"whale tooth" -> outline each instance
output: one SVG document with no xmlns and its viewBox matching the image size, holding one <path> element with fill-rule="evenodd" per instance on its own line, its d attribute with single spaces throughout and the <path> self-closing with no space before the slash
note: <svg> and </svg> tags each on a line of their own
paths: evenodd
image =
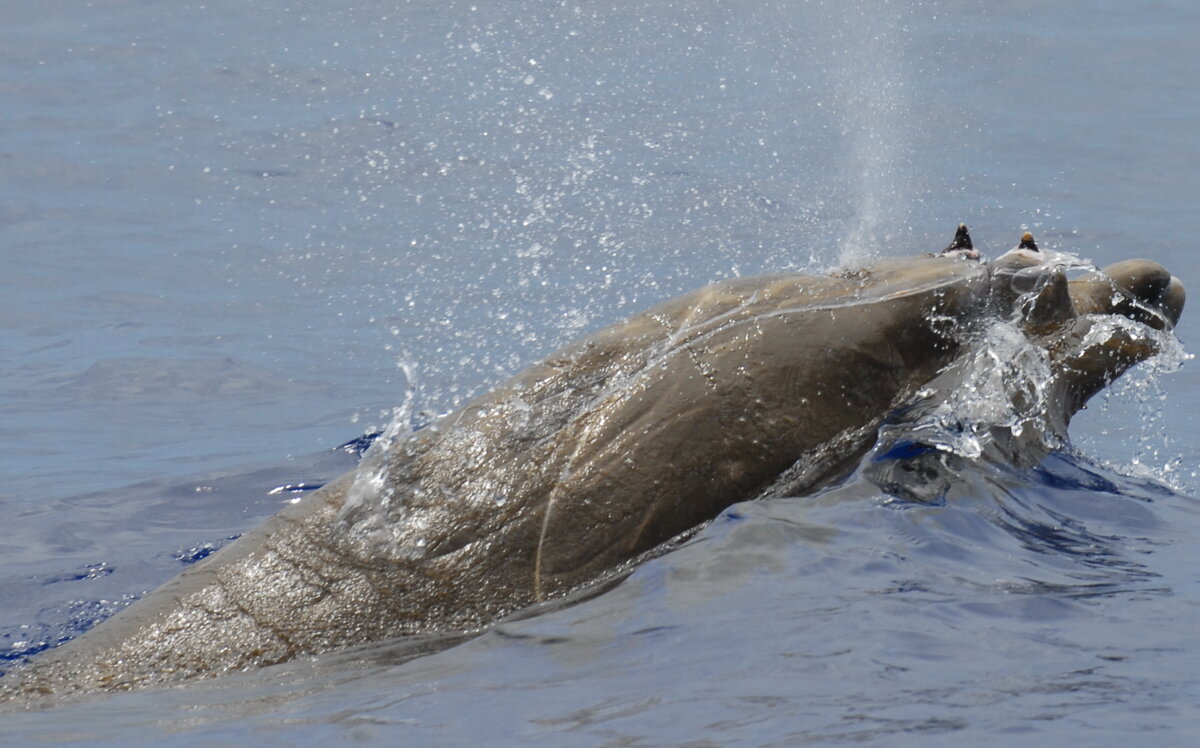
<svg viewBox="0 0 1200 748">
<path fill-rule="evenodd" d="M 952 254 L 969 259 L 979 259 L 980 256 L 978 251 L 974 249 L 972 240 L 969 234 L 968 228 L 965 223 L 959 223 L 954 237 L 950 244 L 940 253 L 944 255 Z"/>
<path fill-rule="evenodd" d="M 960 223 L 957 228 L 955 235 L 952 241 L 943 251 L 943 253 L 959 250 L 969 250 L 973 249 L 973 243 L 969 233 L 966 223 Z"/>
<path fill-rule="evenodd" d="M 1022 237 L 1017 249 L 1031 250 L 1029 251 L 1039 252 L 1040 250 L 1035 241 L 1031 232 L 1025 232 Z"/>
</svg>

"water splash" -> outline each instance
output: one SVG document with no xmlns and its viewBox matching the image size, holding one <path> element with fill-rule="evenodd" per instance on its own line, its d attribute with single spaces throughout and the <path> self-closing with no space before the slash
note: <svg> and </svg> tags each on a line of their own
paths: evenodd
<svg viewBox="0 0 1200 748">
<path fill-rule="evenodd" d="M 1009 320 L 998 320 L 986 328 L 968 354 L 954 364 L 960 368 L 947 380 L 954 385 L 951 389 L 936 381 L 918 393 L 918 400 L 912 410 L 921 414 L 913 420 L 880 428 L 880 443 L 894 443 L 901 440 L 918 442 L 973 461 L 982 457 L 995 440 L 998 432 L 1020 438 L 1030 430 L 1053 442 L 1055 435 L 1045 426 L 1048 409 L 1047 384 L 1052 376 L 1047 352 L 1031 342 L 1021 329 Z"/>
<path fill-rule="evenodd" d="M 1022 443 L 1036 442 L 1050 448 L 1059 447 L 1066 434 L 1058 434 L 1050 424 L 1051 404 L 1048 389 L 1052 374 L 1048 352 L 1029 338 L 1023 326 L 1030 305 L 1036 300 L 1047 282 L 1061 271 L 1093 267 L 1071 253 L 1046 251 L 1044 264 L 1020 270 L 1007 276 L 1008 285 L 1017 295 L 1010 316 L 988 320 L 981 330 L 964 332 L 964 353 L 918 393 L 912 403 L 903 409 L 891 423 L 881 427 L 875 460 L 881 460 L 897 454 L 897 445 L 914 444 L 968 460 L 978 460 L 1007 440 Z"/>
<path fill-rule="evenodd" d="M 391 421 L 381 435 L 372 442 L 357 466 L 352 484 L 348 490 L 341 512 L 341 517 L 361 535 L 376 535 L 384 530 L 379 525 L 387 516 L 386 510 L 392 497 L 388 487 L 389 463 L 386 457 L 396 444 L 408 438 L 413 432 L 413 419 L 417 388 L 416 364 L 409 357 L 402 357 L 396 362 L 408 382 L 402 403 L 393 409 Z"/>
<path fill-rule="evenodd" d="M 1122 445 L 1134 444 L 1133 456 L 1117 457 L 1099 454 L 1102 446 L 1099 440 L 1086 433 L 1074 446 L 1079 454 L 1107 468 L 1128 476 L 1158 482 L 1180 493 L 1196 493 L 1198 478 L 1194 465 L 1185 467 L 1179 445 L 1165 425 L 1167 397 L 1161 381 L 1163 376 L 1174 373 L 1195 355 L 1187 352 L 1179 338 L 1172 333 L 1158 332 L 1156 341 L 1159 351 L 1157 355 L 1133 368 L 1111 387 L 1103 392 L 1091 409 L 1094 413 L 1089 420 L 1100 420 L 1094 431 L 1109 441 L 1116 435 Z"/>
</svg>

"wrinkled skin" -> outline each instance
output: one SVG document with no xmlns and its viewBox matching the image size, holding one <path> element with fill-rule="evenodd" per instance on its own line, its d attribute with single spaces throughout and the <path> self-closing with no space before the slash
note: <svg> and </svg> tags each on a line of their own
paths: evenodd
<svg viewBox="0 0 1200 748">
<path fill-rule="evenodd" d="M 412 633 L 477 628 L 537 601 L 562 596 L 609 576 L 685 537 L 733 503 L 779 492 L 803 495 L 844 476 L 870 447 L 880 422 L 953 364 L 976 322 L 991 313 L 1012 313 L 1022 282 L 1041 290 L 1021 313 L 1031 338 L 1051 352 L 1064 430 L 1071 413 L 1125 369 L 1154 353 L 1152 344 L 1122 336 L 1083 343 L 1093 315 L 1119 314 L 1160 327 L 1173 327 L 1183 306 L 1183 286 L 1153 262 L 1135 260 L 1099 277 L 1074 282 L 1038 269 L 1038 258 L 1011 253 L 990 266 L 954 256 L 895 259 L 832 278 L 784 274 L 726 281 L 685 295 L 571 345 L 421 432 L 382 446 L 359 470 L 336 480 L 82 637 L 44 656 L 28 669 L 0 681 L 9 696 L 120 690 L 210 676 Z"/>
</svg>

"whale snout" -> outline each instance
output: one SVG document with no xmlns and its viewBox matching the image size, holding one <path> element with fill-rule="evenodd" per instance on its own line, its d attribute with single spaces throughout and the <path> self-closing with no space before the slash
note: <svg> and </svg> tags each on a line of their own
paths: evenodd
<svg viewBox="0 0 1200 748">
<path fill-rule="evenodd" d="M 1145 306 L 1158 312 L 1174 327 L 1180 318 L 1186 298 L 1186 293 L 1182 281 L 1168 272 L 1163 266 L 1153 261 L 1142 259 L 1130 259 L 1107 266 L 1101 271 L 1111 279 L 1115 286 Z"/>
<path fill-rule="evenodd" d="M 1133 326 L 1114 326 L 1104 323 L 1104 317 L 1122 317 L 1158 331 L 1172 330 L 1180 319 L 1186 299 L 1184 284 L 1158 263 L 1143 259 L 1131 259 L 1115 263 L 1085 277 L 1068 282 L 1068 294 L 1077 317 L 1046 341 L 1062 392 L 1065 422 L 1094 395 L 1134 365 L 1160 353 L 1164 337 Z"/>
<path fill-rule="evenodd" d="M 1172 329 L 1179 322 L 1186 300 L 1186 291 L 1183 283 L 1159 263 L 1144 259 L 1128 259 L 1106 266 L 1098 275 L 1071 282 L 1070 287 L 1071 298 L 1077 314 L 1119 314 L 1157 329 Z"/>
</svg>

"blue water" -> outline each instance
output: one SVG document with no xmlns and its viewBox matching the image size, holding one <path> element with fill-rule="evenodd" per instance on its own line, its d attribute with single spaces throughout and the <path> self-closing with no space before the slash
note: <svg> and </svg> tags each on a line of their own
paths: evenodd
<svg viewBox="0 0 1200 748">
<path fill-rule="evenodd" d="M 0 540 L 0 645 L 18 657 L 70 637 L 125 604 L 355 461 L 334 446 L 385 425 L 410 390 L 420 411 L 441 412 L 585 332 L 716 278 L 943 247 L 961 219 L 990 256 L 1015 244 L 1021 230 L 1101 263 L 1146 255 L 1195 284 L 1200 184 L 1200 58 L 1194 54 L 1200 7 L 1177 2 L 566 3 L 80 2 L 0 0 L 0 357 L 0 503 L 8 530 Z M 1197 737 L 1197 471 L 1200 467 L 1197 366 L 1172 374 L 1141 373 L 1076 418 L 1073 449 L 1024 474 L 981 463 L 963 475 L 943 506 L 908 505 L 856 480 L 815 501 L 787 499 L 737 506 L 688 546 L 642 567 L 622 585 L 582 604 L 509 624 L 452 649 L 412 661 L 388 646 L 183 689 L 135 694 L 1 718 L 6 742 L 326 744 L 331 741 L 575 745 L 1007 744 L 1193 744 Z M 1187 342 L 1196 316 L 1188 309 L 1178 328 Z"/>
</svg>

